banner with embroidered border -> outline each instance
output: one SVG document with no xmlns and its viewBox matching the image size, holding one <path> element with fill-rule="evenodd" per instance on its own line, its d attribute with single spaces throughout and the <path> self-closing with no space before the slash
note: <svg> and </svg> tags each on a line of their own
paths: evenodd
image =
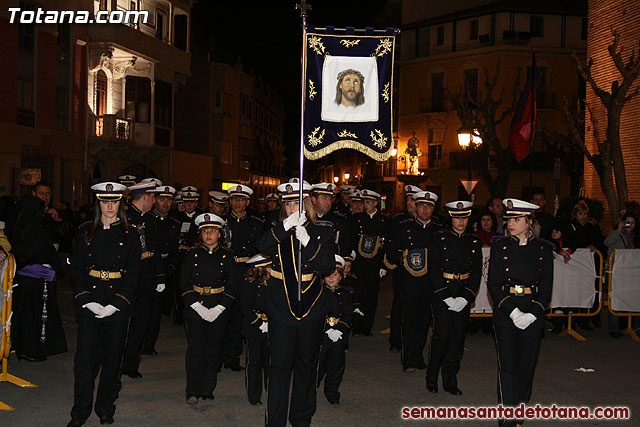
<svg viewBox="0 0 640 427">
<path fill-rule="evenodd" d="M 371 28 L 362 35 L 348 34 L 340 35 L 327 33 L 321 34 L 312 30 L 306 34 L 306 49 L 304 135 L 304 156 L 314 161 L 339 149 L 348 148 L 358 150 L 378 161 L 384 161 L 388 159 L 394 146 L 392 134 L 393 72 L 396 29 L 389 27 L 384 35 L 375 35 Z"/>
</svg>

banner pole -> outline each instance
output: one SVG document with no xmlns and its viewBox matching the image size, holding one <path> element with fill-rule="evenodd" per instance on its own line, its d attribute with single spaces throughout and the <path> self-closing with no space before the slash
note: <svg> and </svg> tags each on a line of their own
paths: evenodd
<svg viewBox="0 0 640 427">
<path fill-rule="evenodd" d="M 302 21 L 302 43 L 301 66 L 301 87 L 300 110 L 300 143 L 299 166 L 300 170 L 299 177 L 299 216 L 302 215 L 303 209 L 304 157 L 304 120 L 305 106 L 306 84 L 306 56 L 307 10 L 311 9 L 311 6 L 307 4 L 306 0 L 303 0 L 295 7 L 300 10 Z M 297 295 L 299 303 L 301 300 L 302 257 L 302 247 L 300 243 L 298 251 L 298 293 Z"/>
</svg>

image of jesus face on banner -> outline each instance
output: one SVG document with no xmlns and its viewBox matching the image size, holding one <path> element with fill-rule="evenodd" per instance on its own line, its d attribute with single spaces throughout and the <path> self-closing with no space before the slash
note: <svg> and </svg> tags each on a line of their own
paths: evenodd
<svg viewBox="0 0 640 427">
<path fill-rule="evenodd" d="M 323 65 L 322 85 L 323 89 L 322 100 L 322 120 L 333 122 L 373 122 L 378 121 L 378 88 L 377 65 L 374 57 L 341 57 L 327 56 Z"/>
</svg>

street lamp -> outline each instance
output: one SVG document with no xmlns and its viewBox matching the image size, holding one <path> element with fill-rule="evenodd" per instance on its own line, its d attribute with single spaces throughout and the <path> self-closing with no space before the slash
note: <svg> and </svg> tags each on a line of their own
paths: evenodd
<svg viewBox="0 0 640 427">
<path fill-rule="evenodd" d="M 334 176 L 333 180 L 335 184 L 336 183 L 337 184 L 339 180 L 339 177 L 338 176 Z"/>
<path fill-rule="evenodd" d="M 463 127 L 458 130 L 458 140 L 459 144 L 462 149 L 467 151 L 469 161 L 468 170 L 468 181 L 470 182 L 472 178 L 472 154 L 473 150 L 481 145 L 483 141 L 476 128 L 472 130 Z M 474 200 L 474 194 L 470 194 L 470 198 L 473 203 Z"/>
<path fill-rule="evenodd" d="M 345 173 L 344 174 L 344 179 L 347 183 L 350 177 L 350 174 L 347 172 Z"/>
</svg>

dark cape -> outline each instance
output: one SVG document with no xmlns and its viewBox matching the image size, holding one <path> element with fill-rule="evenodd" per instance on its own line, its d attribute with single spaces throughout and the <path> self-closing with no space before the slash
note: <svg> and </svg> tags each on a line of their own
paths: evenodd
<svg viewBox="0 0 640 427">
<path fill-rule="evenodd" d="M 19 358 L 42 360 L 48 356 L 66 352 L 67 346 L 57 296 L 56 278 L 51 281 L 20 274 L 20 270 L 27 266 L 49 264 L 58 277 L 64 270 L 64 265 L 60 259 L 51 239 L 42 227 L 42 219 L 44 215 L 44 202 L 35 196 L 25 200 L 16 220 L 12 244 L 17 266 L 13 299 L 12 346 Z"/>
</svg>

